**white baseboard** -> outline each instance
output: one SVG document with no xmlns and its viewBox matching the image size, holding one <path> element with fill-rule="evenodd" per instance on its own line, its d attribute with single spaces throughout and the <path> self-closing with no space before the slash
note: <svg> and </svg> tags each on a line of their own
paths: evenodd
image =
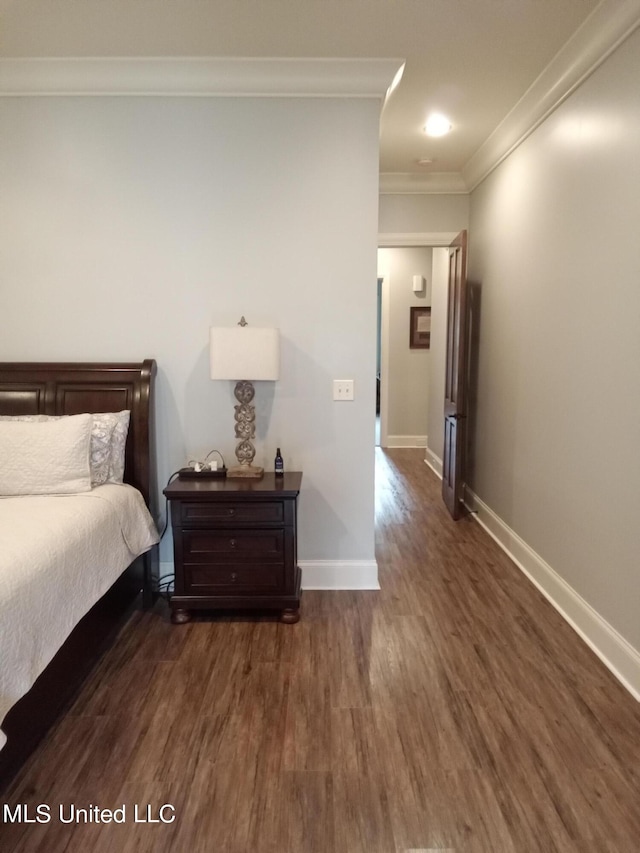
<svg viewBox="0 0 640 853">
<path fill-rule="evenodd" d="M 390 435 L 387 438 L 387 447 L 392 448 L 405 448 L 426 447 L 427 443 L 427 435 L 422 436 Z"/>
<path fill-rule="evenodd" d="M 434 472 L 442 480 L 443 463 L 441 459 L 432 451 L 427 447 L 425 455 L 425 462 Z"/>
<path fill-rule="evenodd" d="M 640 702 L 640 653 L 632 646 L 540 556 L 467 486 L 465 497 L 466 506 L 475 514 L 476 520 L 500 546 L 603 662 L 612 673 L 636 700 Z"/>
<path fill-rule="evenodd" d="M 309 590 L 379 590 L 378 573 L 378 568 L 376 560 L 366 561 L 336 561 L 330 560 L 308 561 L 303 560 L 298 562 L 302 573 L 302 588 Z M 160 578 L 173 575 L 174 569 L 173 562 L 164 561 L 159 564 Z"/>
<path fill-rule="evenodd" d="M 366 561 L 342 561 L 324 560 L 312 561 L 300 560 L 299 564 L 302 574 L 302 588 L 308 590 L 380 590 L 378 579 L 378 569 L 376 560 Z"/>
</svg>

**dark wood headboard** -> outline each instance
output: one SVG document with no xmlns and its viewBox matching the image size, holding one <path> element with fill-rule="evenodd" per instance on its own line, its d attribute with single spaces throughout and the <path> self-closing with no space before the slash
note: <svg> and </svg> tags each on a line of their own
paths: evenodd
<svg viewBox="0 0 640 853">
<path fill-rule="evenodd" d="M 65 415 L 130 410 L 131 416 L 126 448 L 124 481 L 139 489 L 155 517 L 156 483 L 155 440 L 153 409 L 153 389 L 156 366 L 155 360 L 146 360 L 141 363 L 0 363 L 0 414 L 7 415 L 45 414 L 52 415 Z"/>
</svg>

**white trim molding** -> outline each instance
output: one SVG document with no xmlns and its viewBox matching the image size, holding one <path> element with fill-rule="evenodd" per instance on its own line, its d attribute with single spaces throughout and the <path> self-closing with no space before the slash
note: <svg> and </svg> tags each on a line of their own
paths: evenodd
<svg viewBox="0 0 640 853">
<path fill-rule="evenodd" d="M 626 689 L 636 698 L 640 702 L 640 652 L 633 647 L 547 563 L 486 504 L 469 488 L 469 487 L 465 487 L 465 503 L 479 523 L 588 645 Z"/>
<path fill-rule="evenodd" d="M 212 57 L 75 57 L 71 58 L 0 58 L 0 96 L 136 96 L 215 97 L 352 97 L 384 99 L 392 86 L 401 74 L 405 62 L 401 59 L 223 58 Z"/>
<path fill-rule="evenodd" d="M 379 190 L 380 194 L 468 194 L 468 189 L 460 173 L 454 172 L 424 173 L 425 174 L 409 173 L 380 173 L 380 179 Z"/>
<path fill-rule="evenodd" d="M 603 0 L 565 44 L 494 131 L 473 155 L 461 171 L 467 190 L 472 191 L 603 63 L 613 52 L 640 24 L 640 0 Z"/>
<path fill-rule="evenodd" d="M 345 561 L 323 560 L 302 560 L 298 562 L 302 575 L 302 589 L 307 590 L 379 590 L 378 569 L 376 560 L 351 560 Z"/>
<path fill-rule="evenodd" d="M 398 233 L 379 233 L 378 238 L 378 247 L 383 248 L 410 247 L 448 247 L 455 238 L 459 232 L 400 232 Z"/>
<path fill-rule="evenodd" d="M 425 455 L 425 462 L 434 472 L 442 480 L 443 464 L 442 459 L 439 458 L 427 445 Z"/>
<path fill-rule="evenodd" d="M 391 448 L 419 448 L 426 447 L 428 438 L 426 435 L 411 436 L 403 435 L 389 435 L 387 438 L 387 444 L 384 446 Z"/>
</svg>

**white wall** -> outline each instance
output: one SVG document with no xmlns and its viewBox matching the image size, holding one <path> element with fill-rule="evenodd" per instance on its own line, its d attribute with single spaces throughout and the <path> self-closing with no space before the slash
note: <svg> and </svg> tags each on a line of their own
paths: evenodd
<svg viewBox="0 0 640 853">
<path fill-rule="evenodd" d="M 159 367 L 157 391 L 160 482 L 191 458 L 218 446 L 230 461 L 234 455 L 232 385 L 208 379 L 208 328 L 212 324 L 235 324 L 242 313 L 254 325 L 277 325 L 281 332 L 282 363 L 279 383 L 258 385 L 258 461 L 270 467 L 278 444 L 289 469 L 304 470 L 299 549 L 300 560 L 373 560 L 373 454 L 374 436 L 377 209 L 379 102 L 353 99 L 46 98 L 0 99 L 0 357 L 4 360 L 129 360 L 156 357 Z M 354 378 L 357 400 L 339 404 L 332 402 L 332 379 Z M 161 558 L 170 560 L 170 542 L 164 542 Z"/>
<path fill-rule="evenodd" d="M 640 651 L 640 510 L 638 428 L 640 421 L 640 244 L 638 237 L 640 209 L 640 32 L 634 34 L 471 195 L 469 278 L 481 286 L 481 316 L 476 417 L 471 429 L 475 460 L 469 483 L 482 501 L 624 639 Z"/>
<path fill-rule="evenodd" d="M 413 233 L 458 232 L 468 228 L 469 216 L 469 194 L 381 194 L 379 202 L 379 233 Z"/>
<path fill-rule="evenodd" d="M 431 306 L 431 283 L 432 249 L 423 247 L 405 248 L 383 248 L 378 250 L 378 274 L 384 277 L 383 287 L 389 289 L 383 307 L 388 313 L 385 326 L 388 332 L 385 343 L 387 348 L 385 379 L 388 385 L 387 392 L 388 409 L 387 420 L 388 446 L 422 446 L 426 445 L 429 404 L 429 375 L 430 349 L 411 349 L 409 345 L 410 311 L 411 306 L 426 307 Z M 426 283 L 422 293 L 413 293 L 413 275 L 422 275 Z"/>
</svg>

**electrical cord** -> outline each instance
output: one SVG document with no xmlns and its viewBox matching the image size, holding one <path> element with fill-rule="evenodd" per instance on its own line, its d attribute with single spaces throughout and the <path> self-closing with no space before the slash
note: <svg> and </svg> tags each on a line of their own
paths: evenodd
<svg viewBox="0 0 640 853">
<path fill-rule="evenodd" d="M 224 458 L 219 450 L 215 449 L 214 449 L 210 451 L 209 452 L 206 456 L 203 464 L 206 464 L 208 461 L 210 456 L 215 453 L 219 456 L 222 463 L 223 468 L 227 467 L 226 466 Z"/>
<path fill-rule="evenodd" d="M 162 530 L 160 534 L 160 540 L 161 542 L 168 528 L 169 517 L 168 504 L 168 499 L 165 495 L 165 519 L 164 524 Z M 165 488 L 179 475 L 179 471 L 175 471 L 175 472 L 171 474 L 168 480 Z"/>
<path fill-rule="evenodd" d="M 170 587 L 173 585 L 174 573 L 160 576 L 154 584 L 153 592 L 157 593 L 160 597 L 164 598 L 168 601 L 170 597 Z M 160 535 L 159 542 L 161 542 L 168 528 L 169 519 L 168 500 L 165 495 L 165 518 L 163 527 Z M 179 475 L 179 471 L 175 471 L 170 476 L 167 482 L 167 486 Z"/>
<path fill-rule="evenodd" d="M 154 591 L 168 600 L 170 596 L 170 587 L 172 587 L 174 579 L 174 574 L 168 574 L 158 578 Z M 224 458 L 219 450 L 213 448 L 206 456 L 203 462 L 189 459 L 188 466 L 200 466 L 204 471 L 210 467 L 209 461 L 210 455 L 217 454 L 222 462 L 222 468 L 226 467 Z M 159 543 L 161 542 L 167 531 L 169 524 L 169 514 L 168 499 L 165 495 L 165 513 L 164 524 L 160 533 Z M 174 479 L 179 476 L 180 472 L 179 470 L 172 473 L 169 478 L 165 488 L 169 486 Z"/>
<path fill-rule="evenodd" d="M 197 472 L 211 470 L 215 470 L 209 460 L 210 456 L 215 453 L 219 456 L 222 463 L 222 468 L 226 469 L 224 458 L 219 450 L 213 449 L 208 453 L 203 461 L 192 459 L 187 463 L 188 467 L 192 467 Z"/>
<path fill-rule="evenodd" d="M 157 585 L 154 591 L 160 596 L 169 602 L 174 580 L 174 574 L 169 574 L 163 576 L 158 579 Z"/>
</svg>

